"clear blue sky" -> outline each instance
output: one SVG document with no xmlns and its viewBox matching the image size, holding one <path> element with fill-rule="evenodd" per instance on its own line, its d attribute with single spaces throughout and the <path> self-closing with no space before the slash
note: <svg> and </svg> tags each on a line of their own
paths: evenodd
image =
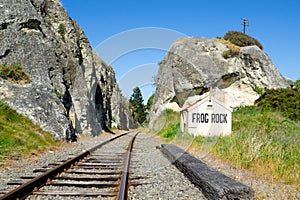
<svg viewBox="0 0 300 200">
<path fill-rule="evenodd" d="M 117 34 L 133 29 L 147 27 L 157 27 L 175 31 L 190 36 L 199 36 L 211 38 L 224 35 L 229 30 L 243 31 L 241 18 L 246 17 L 249 21 L 249 27 L 247 27 L 247 34 L 259 40 L 264 47 L 264 51 L 269 55 L 281 73 L 285 76 L 294 80 L 300 77 L 300 1 L 294 0 L 277 1 L 259 0 L 244 1 L 234 0 L 187 0 L 183 1 L 169 0 L 150 0 L 146 1 L 142 0 L 111 0 L 107 1 L 93 0 L 59 0 L 72 18 L 79 23 L 90 41 L 93 49 Z M 133 69 L 143 69 L 147 65 L 154 68 L 157 63 L 162 60 L 166 52 L 165 50 L 153 49 L 149 48 L 138 51 L 132 51 L 113 60 L 105 61 L 112 65 L 116 72 L 117 80 L 122 82 L 122 78 Z M 154 91 L 154 87 L 149 85 L 144 87 L 145 93 L 145 99 L 147 99 L 150 93 Z M 132 73 L 133 77 L 140 75 Z"/>
</svg>

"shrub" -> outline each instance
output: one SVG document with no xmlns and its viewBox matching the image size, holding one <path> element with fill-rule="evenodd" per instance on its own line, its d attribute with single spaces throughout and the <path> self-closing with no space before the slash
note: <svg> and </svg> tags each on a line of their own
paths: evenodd
<svg viewBox="0 0 300 200">
<path fill-rule="evenodd" d="M 255 45 L 259 47 L 261 49 L 263 49 L 263 47 L 259 41 L 254 38 L 251 37 L 241 32 L 235 31 L 229 31 L 224 35 L 224 39 L 229 41 L 234 44 L 241 47 Z"/>
<path fill-rule="evenodd" d="M 63 36 L 65 33 L 65 29 L 66 29 L 64 24 L 62 23 L 60 24 L 59 24 L 58 28 L 58 32 Z"/>
<path fill-rule="evenodd" d="M 296 89 L 300 89 L 300 78 L 296 80 L 294 84 L 294 88 Z"/>
<path fill-rule="evenodd" d="M 282 113 L 285 116 L 295 121 L 299 121 L 300 119 L 300 89 L 287 89 L 289 88 L 283 89 L 272 89 L 266 90 L 264 94 L 255 102 L 257 106 L 261 108 L 262 109 L 268 109 L 274 111 L 278 111 Z"/>
<path fill-rule="evenodd" d="M 62 23 L 60 24 L 59 24 L 58 28 L 58 32 L 61 36 L 63 41 L 65 41 L 65 36 L 66 28 L 64 24 Z"/>
<path fill-rule="evenodd" d="M 253 89 L 257 94 L 262 95 L 265 91 L 265 89 L 260 87 L 256 85 L 254 85 Z"/>
<path fill-rule="evenodd" d="M 149 98 L 147 102 L 146 108 L 149 110 L 151 109 L 153 103 L 154 95 L 153 93 Z"/>
</svg>

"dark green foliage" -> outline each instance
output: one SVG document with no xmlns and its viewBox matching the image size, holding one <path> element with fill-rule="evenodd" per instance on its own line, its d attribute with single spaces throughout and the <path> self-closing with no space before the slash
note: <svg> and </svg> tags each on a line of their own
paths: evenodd
<svg viewBox="0 0 300 200">
<path fill-rule="evenodd" d="M 143 103 L 143 98 L 140 90 L 139 87 L 137 87 L 133 89 L 133 93 L 131 97 L 130 96 L 129 104 L 132 116 L 135 121 L 136 122 L 140 124 L 144 124 L 143 123 L 146 119 L 146 111 L 145 113 L 146 108 Z"/>
<path fill-rule="evenodd" d="M 253 89 L 257 94 L 261 95 L 265 92 L 264 88 L 258 87 L 256 84 L 253 88 Z"/>
<path fill-rule="evenodd" d="M 22 68 L 19 63 L 15 63 L 17 64 L 7 65 L 6 64 L 0 65 L 0 78 L 6 79 L 12 83 L 30 83 L 30 79 L 29 77 Z"/>
<path fill-rule="evenodd" d="M 300 89 L 300 78 L 296 80 L 294 84 L 294 88 L 296 89 Z"/>
<path fill-rule="evenodd" d="M 224 39 L 229 41 L 234 44 L 241 47 L 248 46 L 256 45 L 257 46 L 261 49 L 263 49 L 263 47 L 259 41 L 254 38 L 251 37 L 241 32 L 235 31 L 229 31 L 224 35 Z"/>
<path fill-rule="evenodd" d="M 149 110 L 150 110 L 153 102 L 154 94 L 150 96 L 147 102 L 146 108 Z"/>
<path fill-rule="evenodd" d="M 261 108 L 262 109 L 269 109 L 273 111 L 278 111 L 282 113 L 285 116 L 295 121 L 299 121 L 300 119 L 300 89 L 298 88 L 291 89 L 285 88 L 287 89 L 274 89 L 266 90 L 264 94 L 255 102 L 257 106 Z"/>
<path fill-rule="evenodd" d="M 64 41 L 65 39 L 65 34 L 66 28 L 64 24 L 62 22 L 60 25 L 59 23 L 58 31 L 61 36 Z"/>
<path fill-rule="evenodd" d="M 59 24 L 58 30 L 61 35 L 63 35 L 65 32 L 65 26 L 62 22 L 61 24 Z"/>
</svg>

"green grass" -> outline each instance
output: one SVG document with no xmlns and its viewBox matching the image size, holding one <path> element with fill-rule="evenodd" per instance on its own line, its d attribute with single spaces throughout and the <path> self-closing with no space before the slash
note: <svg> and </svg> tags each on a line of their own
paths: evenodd
<svg viewBox="0 0 300 200">
<path fill-rule="evenodd" d="M 170 109 L 167 109 L 163 111 L 159 117 L 155 120 L 154 125 L 151 131 L 159 134 L 160 136 L 169 140 L 173 140 L 176 135 L 181 134 L 180 127 L 180 114 Z"/>
<path fill-rule="evenodd" d="M 181 133 L 179 124 L 180 118 L 179 113 L 169 110 L 163 111 L 161 116 L 154 122 L 153 131 L 157 133 L 162 137 L 173 141 L 179 138 L 186 140 L 193 140 L 192 145 L 200 151 L 210 152 L 220 157 L 229 161 L 234 167 L 248 169 L 255 172 L 257 175 L 261 175 L 274 180 L 282 180 L 290 184 L 299 184 L 300 176 L 300 125 L 293 121 L 283 116 L 278 112 L 266 109 L 261 110 L 253 106 L 248 107 L 243 107 L 233 113 L 233 132 L 230 136 L 218 137 L 203 137 L 199 136 L 195 137 L 192 136 L 188 137 L 186 133 Z"/>
<path fill-rule="evenodd" d="M 62 23 L 60 23 L 58 27 L 58 32 L 62 35 L 64 35 L 66 30 L 66 28 L 64 24 Z"/>
<path fill-rule="evenodd" d="M 39 126 L 35 125 L 27 118 L 19 114 L 2 101 L 0 101 L 0 161 L 3 162 L 7 160 L 14 159 L 18 159 L 21 157 L 39 153 L 39 152 L 57 148 L 60 143 L 59 141 L 55 140 L 51 134 L 42 130 Z"/>
<path fill-rule="evenodd" d="M 233 165 L 239 168 L 251 169 L 260 175 L 266 175 L 273 179 L 283 180 L 288 183 L 296 183 L 300 178 L 300 125 L 295 122 L 290 120 L 279 113 L 268 110 L 261 110 L 254 107 L 244 107 L 233 113 L 233 132 L 232 136 L 222 137 L 221 136 L 212 151 L 223 158 L 230 160 Z"/>
</svg>

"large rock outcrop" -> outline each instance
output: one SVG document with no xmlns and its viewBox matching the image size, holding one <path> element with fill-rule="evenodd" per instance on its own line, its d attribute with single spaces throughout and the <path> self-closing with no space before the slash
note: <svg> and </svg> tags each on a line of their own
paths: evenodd
<svg viewBox="0 0 300 200">
<path fill-rule="evenodd" d="M 95 51 L 93 51 L 95 57 L 94 62 L 97 66 L 104 66 L 97 70 L 98 83 L 103 86 L 104 90 L 101 90 L 101 94 L 98 95 L 101 99 L 103 107 L 100 110 L 106 111 L 103 116 L 102 125 L 104 127 L 112 127 L 117 128 L 123 130 L 127 130 L 133 128 L 137 128 L 137 126 L 133 120 L 129 110 L 128 103 L 127 99 L 123 95 L 122 97 L 121 91 L 117 83 L 115 78 L 115 74 L 112 67 L 108 65 L 101 59 L 97 55 Z"/>
<path fill-rule="evenodd" d="M 20 113 L 27 116 L 46 130 L 50 131 L 58 138 L 65 138 L 70 139 L 75 136 L 75 132 L 97 135 L 104 129 L 111 126 L 112 118 L 119 118 L 124 115 L 130 118 L 129 113 L 118 113 L 119 116 L 113 116 L 112 107 L 122 108 L 127 106 L 122 101 L 112 102 L 113 94 L 121 98 L 112 68 L 104 63 L 93 51 L 87 38 L 77 23 L 70 18 L 58 0 L 2 0 L 0 4 L 0 64 L 9 64 L 18 63 L 30 77 L 31 83 L 22 85 L 14 84 L 0 78 L 0 99 L 5 101 Z M 130 128 L 131 123 L 117 124 L 117 126 L 126 129 Z"/>
<path fill-rule="evenodd" d="M 268 55 L 256 46 L 241 47 L 238 55 L 225 59 L 223 53 L 228 50 L 227 46 L 213 39 L 191 37 L 177 40 L 170 48 L 168 53 L 162 62 L 161 61 L 157 79 L 157 87 L 152 107 L 151 118 L 152 122 L 158 116 L 163 109 L 167 108 L 178 109 L 196 100 L 209 91 L 211 86 L 218 99 L 226 101 L 229 106 L 234 107 L 244 105 L 251 105 L 259 97 L 258 90 L 265 88 L 282 88 L 289 87 L 292 82 L 280 74 Z"/>
</svg>

